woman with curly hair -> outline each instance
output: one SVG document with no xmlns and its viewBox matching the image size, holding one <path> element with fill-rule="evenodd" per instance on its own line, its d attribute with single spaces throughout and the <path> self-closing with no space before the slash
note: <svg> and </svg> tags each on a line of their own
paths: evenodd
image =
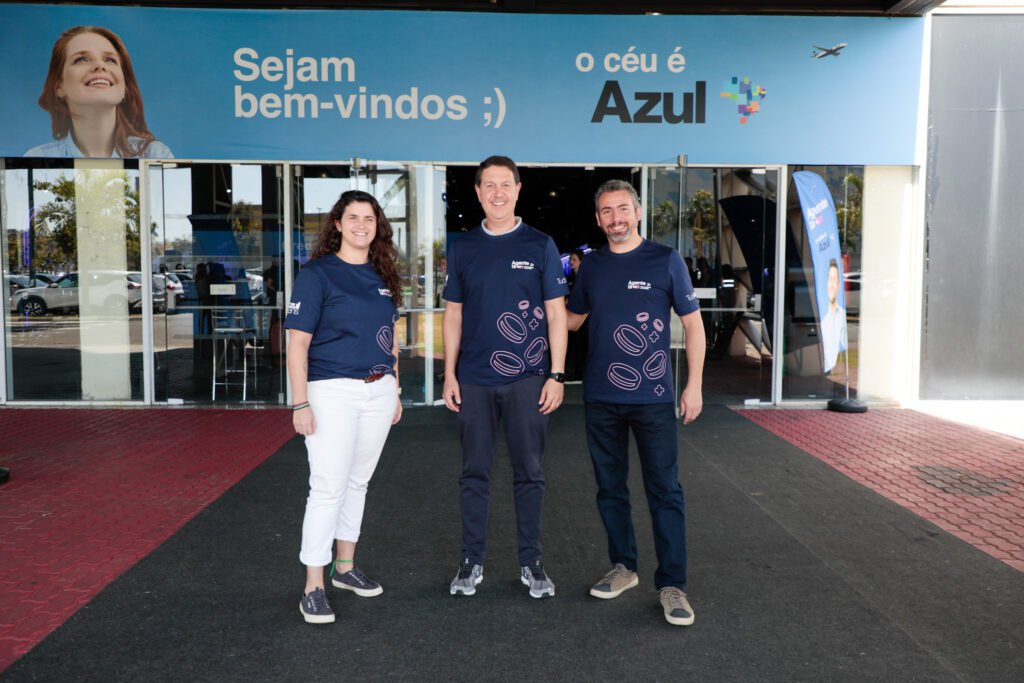
<svg viewBox="0 0 1024 683">
<path fill-rule="evenodd" d="M 26 157 L 111 157 L 174 158 L 167 146 L 156 140 L 145 122 L 142 98 L 129 55 L 121 39 L 109 29 L 95 26 L 76 26 L 63 32 L 53 46 L 49 69 L 38 104 L 51 115 L 51 127 L 54 141 L 37 146 L 25 153 Z"/>
<path fill-rule="evenodd" d="M 398 346 L 394 328 L 401 295 L 392 229 L 375 197 L 360 190 L 343 193 L 328 215 L 311 257 L 295 281 L 285 322 L 289 335 L 287 359 L 293 398 L 293 424 L 296 432 L 305 436 L 310 470 L 310 488 L 303 524 L 300 560 L 306 567 L 306 585 L 299 609 L 308 623 L 330 623 L 336 619 L 324 593 L 324 567 L 330 563 L 332 585 L 370 598 L 383 592 L 379 584 L 366 577 L 353 562 L 360 530 L 366 491 L 391 426 L 399 421 L 402 413 L 398 383 Z M 337 555 L 332 564 L 332 539 L 336 542 Z"/>
</svg>

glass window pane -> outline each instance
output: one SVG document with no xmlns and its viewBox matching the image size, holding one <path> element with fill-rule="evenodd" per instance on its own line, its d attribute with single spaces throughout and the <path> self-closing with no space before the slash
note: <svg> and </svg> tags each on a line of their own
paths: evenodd
<svg viewBox="0 0 1024 683">
<path fill-rule="evenodd" d="M 10 313 L 6 329 L 8 352 L 8 398 L 12 400 L 124 401 L 142 399 L 141 294 L 128 279 L 140 267 L 138 170 L 135 163 L 118 160 L 9 160 L 3 174 L 4 234 L 6 247 L 3 259 L 6 295 Z M 21 283 L 14 292 L 10 282 Z"/>
</svg>

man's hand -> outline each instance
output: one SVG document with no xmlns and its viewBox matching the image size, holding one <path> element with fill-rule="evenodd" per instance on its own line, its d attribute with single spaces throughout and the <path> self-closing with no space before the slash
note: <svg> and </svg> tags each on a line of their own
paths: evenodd
<svg viewBox="0 0 1024 683">
<path fill-rule="evenodd" d="M 308 435 L 312 435 L 315 431 L 316 426 L 313 411 L 309 406 L 293 412 L 293 425 L 297 434 Z"/>
<path fill-rule="evenodd" d="M 453 412 L 460 412 L 461 400 L 461 394 L 458 380 L 454 377 L 446 374 L 443 389 L 443 397 L 446 407 Z"/>
<path fill-rule="evenodd" d="M 561 405 L 564 397 L 564 385 L 552 379 L 548 379 L 543 386 L 539 401 L 540 409 L 541 413 L 547 415 L 551 413 Z"/>
<path fill-rule="evenodd" d="M 694 421 L 701 413 L 703 404 L 702 397 L 702 391 L 698 388 L 692 388 L 688 385 L 682 393 L 680 405 L 680 415 L 683 419 L 684 424 L 688 424 Z"/>
</svg>

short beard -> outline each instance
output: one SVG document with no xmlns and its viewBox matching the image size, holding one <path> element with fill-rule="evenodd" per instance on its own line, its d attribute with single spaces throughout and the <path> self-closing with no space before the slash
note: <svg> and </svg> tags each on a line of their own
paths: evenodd
<svg viewBox="0 0 1024 683">
<path fill-rule="evenodd" d="M 631 228 L 624 233 L 620 236 L 615 236 L 606 233 L 606 236 L 609 242 L 621 243 L 629 240 L 634 232 Z"/>
</svg>

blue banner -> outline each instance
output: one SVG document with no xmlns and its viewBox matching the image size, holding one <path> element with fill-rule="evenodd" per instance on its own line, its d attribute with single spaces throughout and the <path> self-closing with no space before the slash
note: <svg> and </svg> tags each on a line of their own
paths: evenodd
<svg viewBox="0 0 1024 683">
<path fill-rule="evenodd" d="M 819 326 L 819 337 L 823 360 L 823 372 L 828 373 L 836 365 L 838 353 L 847 349 L 847 334 L 842 256 L 840 246 L 836 210 L 832 196 L 824 180 L 813 172 L 801 171 L 793 174 L 793 179 L 798 195 L 803 215 L 813 267 L 817 319 Z"/>
<path fill-rule="evenodd" d="M 5 94 L 0 101 L 0 156 L 41 155 L 72 156 L 98 135 L 84 130 L 54 141 L 51 111 L 80 105 L 72 83 L 51 82 L 49 110 L 40 106 L 52 50 L 61 33 L 80 24 L 108 28 L 124 45 L 144 107 L 125 115 L 160 141 L 141 155 L 193 159 L 318 161 L 360 158 L 397 161 L 474 161 L 501 152 L 524 162 L 673 163 L 684 153 L 691 163 L 913 164 L 924 22 L 922 18 L 536 15 L 481 13 L 317 10 L 237 10 L 0 4 L 0 44 L 6 57 Z M 92 80 L 88 93 L 111 84 Z"/>
</svg>

